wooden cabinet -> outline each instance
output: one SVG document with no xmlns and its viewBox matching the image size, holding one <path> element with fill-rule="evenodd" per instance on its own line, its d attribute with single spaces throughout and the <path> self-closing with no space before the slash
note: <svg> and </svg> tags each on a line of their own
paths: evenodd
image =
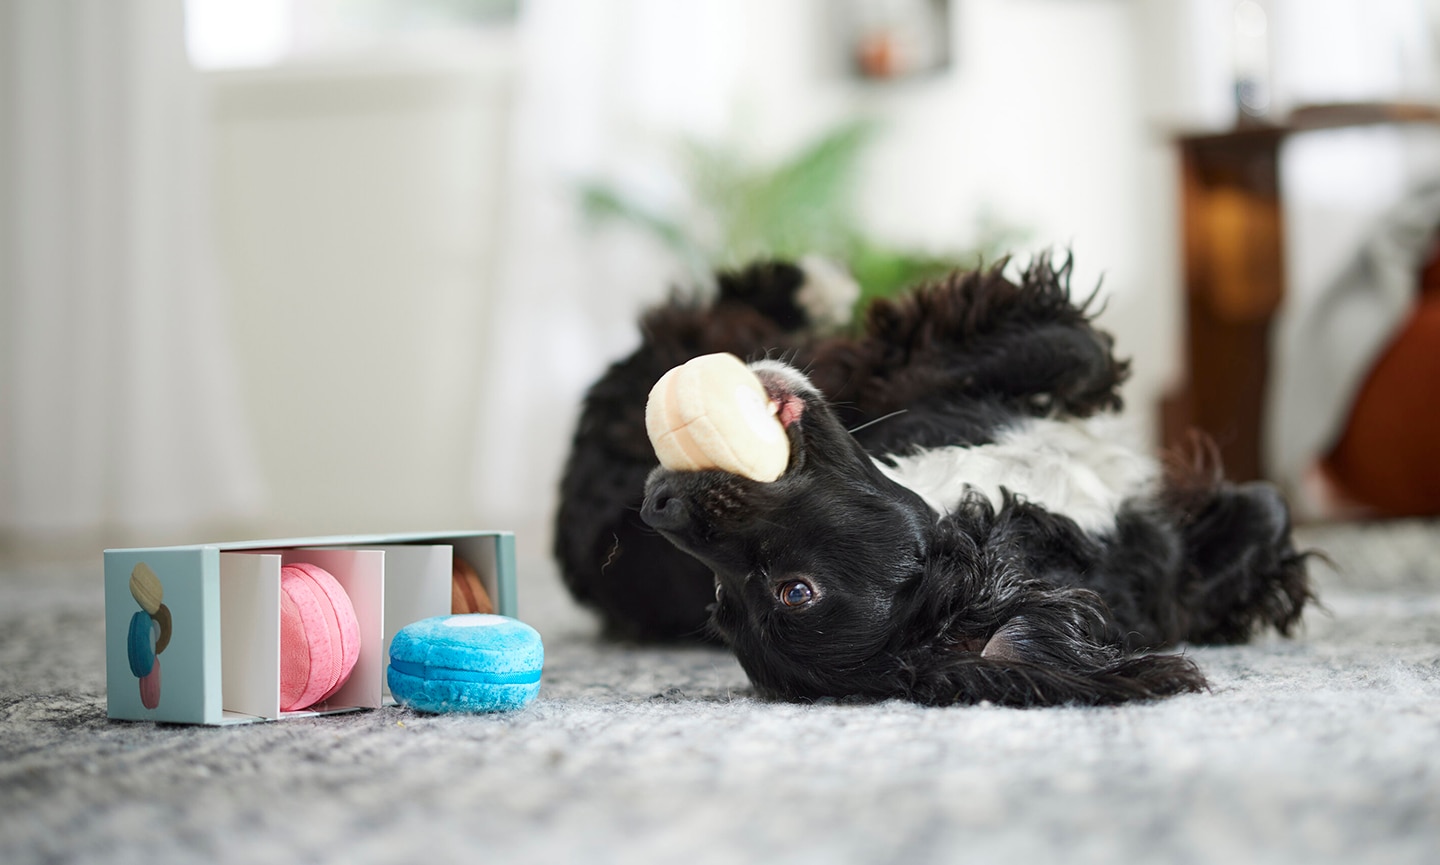
<svg viewBox="0 0 1440 865">
<path fill-rule="evenodd" d="M 1263 415 L 1270 363 L 1270 330 L 1285 293 L 1284 214 L 1279 174 L 1282 145 L 1290 136 L 1310 131 L 1387 123 L 1440 122 L 1440 109 L 1431 106 L 1388 104 L 1341 104 L 1298 109 L 1285 124 L 1238 128 L 1227 132 L 1177 136 L 1176 143 L 1180 154 L 1184 301 L 1184 383 L 1162 403 L 1162 440 L 1168 448 L 1185 443 L 1193 428 L 1215 441 L 1230 479 L 1247 480 L 1266 476 L 1262 456 Z"/>
</svg>

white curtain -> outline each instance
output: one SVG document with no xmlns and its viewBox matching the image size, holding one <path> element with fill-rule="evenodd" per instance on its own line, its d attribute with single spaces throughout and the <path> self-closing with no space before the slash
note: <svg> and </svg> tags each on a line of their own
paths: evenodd
<svg viewBox="0 0 1440 865">
<path fill-rule="evenodd" d="M 0 534 L 23 539 L 166 535 L 204 524 L 221 524 L 256 512 L 262 495 L 245 431 L 226 329 L 226 316 L 212 252 L 203 94 L 184 54 L 182 0 L 0 0 L 0 281 Z"/>
</svg>

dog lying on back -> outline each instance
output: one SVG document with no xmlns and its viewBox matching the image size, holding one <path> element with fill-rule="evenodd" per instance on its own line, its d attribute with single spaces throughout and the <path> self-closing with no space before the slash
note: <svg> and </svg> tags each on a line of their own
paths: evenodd
<svg viewBox="0 0 1440 865">
<path fill-rule="evenodd" d="M 1162 465 L 1122 443 L 1115 418 L 1128 365 L 1112 356 L 1110 337 L 1094 328 L 1087 307 L 1069 298 L 1070 261 L 1057 268 L 1042 256 L 1012 282 L 1000 267 L 955 275 L 899 298 L 871 303 L 860 336 L 825 338 L 809 326 L 822 316 L 802 269 L 779 262 L 721 276 L 719 297 L 710 305 L 673 300 L 644 316 L 642 347 L 613 367 L 589 390 L 562 485 L 555 551 L 574 597 L 598 610 L 612 634 L 637 639 L 672 639 L 714 634 L 732 648 L 759 694 L 788 700 L 900 698 L 928 704 L 992 702 L 1010 705 L 1107 704 L 1203 689 L 1204 676 L 1187 658 L 1144 651 L 1184 643 L 1235 643 L 1269 626 L 1288 635 L 1311 596 L 1303 556 L 1291 544 L 1288 508 L 1273 486 L 1223 482 L 1215 465 Z M 645 434 L 644 411 L 649 388 L 670 368 L 712 351 L 747 358 L 784 422 L 790 461 L 778 480 L 763 483 L 718 470 L 677 472 L 659 467 Z"/>
</svg>

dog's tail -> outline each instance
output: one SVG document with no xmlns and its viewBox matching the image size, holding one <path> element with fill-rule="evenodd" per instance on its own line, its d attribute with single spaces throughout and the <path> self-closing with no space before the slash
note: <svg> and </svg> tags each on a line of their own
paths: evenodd
<svg viewBox="0 0 1440 865">
<path fill-rule="evenodd" d="M 1188 617 L 1183 638 L 1191 643 L 1241 643 L 1269 626 L 1288 636 L 1299 623 L 1305 605 L 1315 599 L 1308 575 L 1307 560 L 1316 553 L 1297 551 L 1293 545 L 1289 507 L 1276 487 L 1266 482 L 1231 483 L 1222 479 L 1212 450 L 1203 450 L 1187 465 L 1171 464 L 1164 498 L 1180 524 L 1184 566 L 1178 588 L 1182 612 Z"/>
</svg>

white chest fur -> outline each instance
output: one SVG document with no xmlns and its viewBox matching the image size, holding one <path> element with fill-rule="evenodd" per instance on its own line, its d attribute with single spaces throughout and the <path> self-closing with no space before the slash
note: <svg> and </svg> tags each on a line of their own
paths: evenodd
<svg viewBox="0 0 1440 865">
<path fill-rule="evenodd" d="M 1122 422 L 1111 414 L 1080 420 L 1027 419 L 999 433 L 991 444 L 933 449 L 897 458 L 895 468 L 880 464 L 883 473 L 919 494 L 940 515 L 953 510 L 968 489 L 978 491 L 999 508 L 1004 488 L 1050 511 L 1069 517 L 1087 532 L 1102 533 L 1113 529 L 1117 510 L 1126 499 L 1146 491 L 1159 476 L 1156 461 L 1130 444 Z"/>
</svg>

